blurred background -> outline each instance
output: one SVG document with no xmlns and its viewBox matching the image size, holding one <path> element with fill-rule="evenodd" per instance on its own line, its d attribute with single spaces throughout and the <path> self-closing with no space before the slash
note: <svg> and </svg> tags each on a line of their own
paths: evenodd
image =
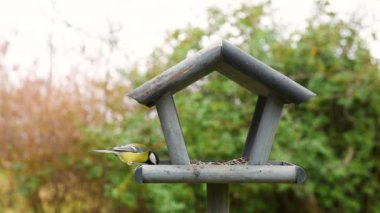
<svg viewBox="0 0 380 213">
<path fill-rule="evenodd" d="M 230 190 L 231 212 L 380 212 L 380 41 L 380 1 L 303 1 L 299 0 L 285 1 L 218 1 L 214 0 L 202 1 L 123 1 L 119 0 L 77 1 L 42 0 L 36 1 L 10 1 L 0 0 L 0 212 L 206 212 L 206 184 L 154 184 L 138 185 L 133 178 L 133 171 L 113 157 L 93 154 L 91 150 L 129 143 L 141 143 L 149 145 L 163 159 L 169 158 L 155 109 L 141 106 L 128 99 L 126 95 L 129 91 L 216 40 L 224 38 L 318 94 L 309 103 L 286 106 L 279 125 L 270 159 L 287 161 L 303 166 L 309 178 L 304 185 L 278 184 L 232 184 Z M 215 160 L 236 158 L 240 156 L 256 100 L 250 93 L 215 72 L 198 83 L 175 96 L 180 118 L 191 159 Z"/>
</svg>

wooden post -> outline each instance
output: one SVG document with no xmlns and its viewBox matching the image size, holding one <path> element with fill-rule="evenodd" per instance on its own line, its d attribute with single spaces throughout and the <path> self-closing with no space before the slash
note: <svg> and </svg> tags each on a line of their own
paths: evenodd
<svg viewBox="0 0 380 213">
<path fill-rule="evenodd" d="M 266 98 L 260 96 L 257 108 L 257 113 L 255 112 L 251 126 L 249 130 L 250 131 L 248 135 L 245 148 L 244 153 L 249 153 L 249 165 L 258 165 L 265 164 L 268 159 L 271 149 L 274 137 L 281 114 L 283 106 L 283 102 L 274 96 L 270 96 Z"/>
<path fill-rule="evenodd" d="M 210 213 L 228 213 L 229 211 L 229 193 L 228 195 L 229 190 L 228 189 L 229 185 L 227 184 L 207 184 L 207 212 Z"/>
<path fill-rule="evenodd" d="M 172 95 L 166 94 L 159 99 L 156 103 L 156 107 L 161 125 L 167 145 L 170 157 L 172 164 L 179 165 L 185 165 L 190 164 L 190 160 L 186 148 L 185 142 L 180 125 L 175 105 Z"/>
<path fill-rule="evenodd" d="M 256 106 L 251 122 L 243 151 L 242 156 L 243 157 L 247 159 L 249 159 L 249 156 L 251 152 L 258 128 L 261 118 L 265 106 L 265 102 L 266 98 L 263 96 L 259 96 L 257 101 Z"/>
</svg>

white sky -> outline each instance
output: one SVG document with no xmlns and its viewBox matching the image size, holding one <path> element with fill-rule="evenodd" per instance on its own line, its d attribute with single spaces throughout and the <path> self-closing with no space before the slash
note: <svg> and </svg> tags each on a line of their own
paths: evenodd
<svg viewBox="0 0 380 213">
<path fill-rule="evenodd" d="M 211 6 L 217 6 L 225 10 L 229 10 L 239 7 L 240 2 L 253 2 L 245 0 L 141 0 L 37 0 L 33 1 L 27 0 L 0 0 L 0 42 L 4 40 L 10 41 L 9 50 L 3 62 L 11 71 L 18 65 L 18 72 L 30 70 L 40 75 L 47 75 L 51 63 L 56 76 L 68 74 L 70 69 L 87 70 L 87 75 L 93 75 L 104 70 L 130 66 L 134 63 L 144 63 L 152 49 L 163 44 L 163 39 L 167 31 L 185 26 L 189 23 L 196 25 L 203 25 L 206 21 L 206 10 Z M 302 29 L 305 19 L 313 12 L 313 0 L 273 0 L 273 5 L 276 9 L 275 18 L 294 28 Z M 380 37 L 380 0 L 336 0 L 331 2 L 332 8 L 340 14 L 345 16 L 354 11 L 366 17 L 369 28 L 377 31 Z M 110 50 L 104 42 L 100 42 L 101 38 L 107 38 L 110 22 L 116 27 L 121 26 L 119 36 L 119 49 Z M 372 53 L 376 58 L 380 59 L 380 42 L 371 40 L 368 33 L 363 32 L 363 36 L 368 40 Z M 48 43 L 50 37 L 54 48 L 54 57 L 50 60 Z M 81 51 L 85 54 L 86 60 L 80 57 Z M 86 49 L 80 48 L 85 43 Z"/>
</svg>

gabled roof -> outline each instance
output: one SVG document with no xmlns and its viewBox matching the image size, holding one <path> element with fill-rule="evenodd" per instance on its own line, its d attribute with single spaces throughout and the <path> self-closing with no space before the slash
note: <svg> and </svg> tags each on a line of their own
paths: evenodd
<svg viewBox="0 0 380 213">
<path fill-rule="evenodd" d="M 208 47 L 201 50 L 194 55 L 182 61 L 130 92 L 128 96 L 149 107 L 155 105 L 155 101 L 167 93 L 174 94 L 189 85 L 207 75 L 213 71 L 217 71 L 228 78 L 234 81 L 238 84 L 252 92 L 263 96 L 274 95 L 281 99 L 286 103 L 300 103 L 308 100 L 315 95 L 315 94 L 274 69 L 236 47 L 226 41 L 222 40 Z"/>
</svg>

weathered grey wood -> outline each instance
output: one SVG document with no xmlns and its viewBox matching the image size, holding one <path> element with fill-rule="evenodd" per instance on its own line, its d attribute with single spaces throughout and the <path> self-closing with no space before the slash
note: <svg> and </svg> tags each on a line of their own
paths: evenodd
<svg viewBox="0 0 380 213">
<path fill-rule="evenodd" d="M 284 161 L 277 161 L 269 160 L 264 164 L 267 166 L 293 166 L 294 164 Z M 173 165 L 171 161 L 169 160 L 164 159 L 160 159 L 160 165 Z M 222 165 L 220 164 L 212 164 L 215 162 L 213 161 L 202 161 L 204 164 L 217 165 Z M 190 161 L 190 163 L 195 164 L 200 161 L 197 160 L 195 161 Z M 222 162 L 220 161 L 218 161 L 218 163 Z"/>
<path fill-rule="evenodd" d="M 265 102 L 263 111 L 259 120 L 256 134 L 254 138 L 246 138 L 249 139 L 253 139 L 253 141 L 247 141 L 253 144 L 249 155 L 249 165 L 258 165 L 265 164 L 268 159 L 271 150 L 274 137 L 281 114 L 283 106 L 283 102 L 277 98 L 273 96 L 268 97 L 261 100 L 261 101 Z"/>
<path fill-rule="evenodd" d="M 186 59 L 130 92 L 128 96 L 147 106 L 152 106 L 158 98 L 167 93 L 173 94 L 215 70 L 219 72 L 252 92 L 266 97 L 270 94 L 274 94 L 287 103 L 300 103 L 308 100 L 316 94 L 298 84 L 279 72 L 270 67 L 236 47 L 225 41 L 220 41 L 200 51 L 193 56 Z"/>
<path fill-rule="evenodd" d="M 178 91 L 182 89 L 203 77 L 213 71 L 213 66 L 215 62 L 219 61 L 221 54 L 221 48 L 222 42 L 216 42 L 210 46 L 198 52 L 192 56 L 180 62 L 154 78 L 146 82 L 142 85 L 131 92 L 128 95 L 142 104 L 149 106 L 153 106 L 155 101 L 161 96 L 167 93 L 175 94 Z"/>
<path fill-rule="evenodd" d="M 241 81 L 237 81 L 237 83 L 244 87 L 249 88 L 249 84 L 257 83 L 258 82 L 266 87 L 270 92 L 270 93 L 275 94 L 285 102 L 288 103 L 300 103 L 308 100 L 315 95 L 314 93 L 295 82 L 286 76 L 267 65 L 255 58 L 229 43 L 225 41 L 222 41 L 222 57 L 224 62 L 232 66 L 244 76 L 248 79 L 252 79 L 252 83 L 244 79 Z"/>
<path fill-rule="evenodd" d="M 265 100 L 266 98 L 262 96 L 259 96 L 257 101 L 255 110 L 253 114 L 252 120 L 249 128 L 248 133 L 243 151 L 242 156 L 243 157 L 247 159 L 249 159 L 249 156 L 251 152 L 258 128 L 264 108 L 265 104 Z"/>
<path fill-rule="evenodd" d="M 177 113 L 174 101 L 172 95 L 167 94 L 161 97 L 157 102 L 156 106 L 159 118 L 164 135 L 167 145 L 171 162 L 174 164 L 183 165 L 190 164 L 190 160 L 187 152 L 184 138 L 182 132 Z"/>
<path fill-rule="evenodd" d="M 228 184 L 207 184 L 207 212 L 210 213 L 228 213 L 229 211 L 229 189 Z"/>
<path fill-rule="evenodd" d="M 235 82 L 239 84 L 239 85 L 255 94 L 263 96 L 267 96 L 270 93 L 274 93 L 271 89 L 267 87 L 261 82 L 255 79 L 251 78 L 239 70 L 235 68 L 229 64 L 223 61 L 219 62 L 215 69 L 221 74 L 225 76 Z"/>
<path fill-rule="evenodd" d="M 305 179 L 305 173 L 303 169 L 295 165 L 142 165 L 136 169 L 135 176 L 136 181 L 140 183 L 254 183 L 252 182 L 261 183 L 302 183 Z"/>
<path fill-rule="evenodd" d="M 274 161 L 268 160 L 265 165 L 277 165 L 275 166 L 282 165 L 295 165 L 290 163 L 289 162 L 283 161 Z M 160 159 L 159 165 L 173 165 L 170 160 L 162 159 Z M 213 161 L 202 161 L 203 163 L 208 164 L 213 164 Z M 195 164 L 200 161 L 197 160 L 195 161 L 190 161 L 190 163 Z M 220 162 L 219 160 L 218 162 Z"/>
</svg>

